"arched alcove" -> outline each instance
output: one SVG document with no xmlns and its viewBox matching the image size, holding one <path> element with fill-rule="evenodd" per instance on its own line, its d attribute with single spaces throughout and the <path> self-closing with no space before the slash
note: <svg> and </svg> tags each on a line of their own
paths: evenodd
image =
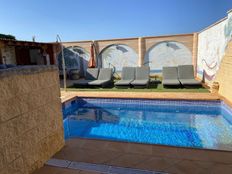
<svg viewBox="0 0 232 174">
<path fill-rule="evenodd" d="M 150 66 L 151 72 L 153 74 L 160 74 L 162 71 L 162 67 L 167 66 L 176 66 L 181 65 L 192 64 L 192 54 L 190 50 L 183 44 L 179 42 L 173 41 L 163 41 L 165 42 L 160 42 L 154 45 L 146 52 L 143 64 L 146 66 Z"/>
<path fill-rule="evenodd" d="M 99 53 L 98 58 L 98 66 L 101 67 L 107 68 L 108 67 L 114 68 L 116 71 L 116 72 L 120 72 L 122 71 L 122 67 L 126 66 L 130 66 L 134 67 L 138 65 L 138 56 L 136 52 L 130 47 L 128 45 L 122 44 L 114 44 L 106 47 Z"/>
<path fill-rule="evenodd" d="M 77 69 L 80 70 L 80 76 L 84 77 L 87 67 L 88 69 L 88 62 L 90 58 L 90 56 L 88 52 L 83 48 L 78 46 L 72 46 L 64 48 L 64 55 L 65 63 L 67 70 L 73 69 Z M 59 69 L 62 69 L 62 61 L 61 52 L 58 56 L 58 59 Z"/>
</svg>

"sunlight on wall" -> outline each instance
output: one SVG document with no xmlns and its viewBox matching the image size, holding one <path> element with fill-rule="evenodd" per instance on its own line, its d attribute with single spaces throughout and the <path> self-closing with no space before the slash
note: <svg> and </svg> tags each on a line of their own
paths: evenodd
<svg viewBox="0 0 232 174">
<path fill-rule="evenodd" d="M 172 41 L 164 41 L 166 42 L 161 42 L 157 44 L 156 44 L 149 49 L 145 55 L 144 63 L 145 64 L 143 65 L 150 66 L 151 72 L 152 73 L 154 74 L 158 74 L 162 72 L 162 67 L 167 66 L 176 66 L 181 65 L 192 64 L 192 55 L 190 50 L 185 46 L 181 43 Z"/>
</svg>

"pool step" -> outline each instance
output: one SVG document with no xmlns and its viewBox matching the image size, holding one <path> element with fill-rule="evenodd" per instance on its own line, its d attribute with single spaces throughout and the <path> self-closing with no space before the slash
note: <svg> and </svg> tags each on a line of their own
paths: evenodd
<svg viewBox="0 0 232 174">
<path fill-rule="evenodd" d="M 79 170 L 96 172 L 108 174 L 168 174 L 164 172 L 153 171 L 147 170 L 143 170 L 131 168 L 120 167 L 105 165 L 101 164 L 97 164 L 80 162 L 71 161 L 67 160 L 55 159 L 54 158 L 49 160 L 46 163 L 46 165 L 57 167 L 66 168 L 75 170 Z"/>
</svg>

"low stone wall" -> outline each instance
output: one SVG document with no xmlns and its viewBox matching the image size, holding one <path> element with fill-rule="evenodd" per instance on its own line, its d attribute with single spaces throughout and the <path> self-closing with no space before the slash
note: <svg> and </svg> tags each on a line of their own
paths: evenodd
<svg viewBox="0 0 232 174">
<path fill-rule="evenodd" d="M 231 91 L 232 83 L 232 40 L 228 45 L 227 49 L 226 50 L 225 56 L 223 58 L 221 62 L 220 67 L 216 75 L 216 77 L 215 81 L 218 82 L 219 82 L 219 89 L 218 93 L 224 97 L 229 101 L 232 102 L 232 89 Z"/>
<path fill-rule="evenodd" d="M 31 173 L 36 169 L 40 167 L 53 155 L 62 148 L 64 144 L 63 127 L 62 115 L 61 108 L 60 93 L 57 68 L 54 66 L 24 66 L 0 71 L 0 173 L 3 174 L 27 174 Z"/>
</svg>

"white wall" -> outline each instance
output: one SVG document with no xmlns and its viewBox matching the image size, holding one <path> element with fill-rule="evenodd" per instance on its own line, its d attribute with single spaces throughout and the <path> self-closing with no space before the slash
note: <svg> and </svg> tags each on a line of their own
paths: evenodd
<svg viewBox="0 0 232 174">
<path fill-rule="evenodd" d="M 214 81 L 215 75 L 217 71 L 218 71 L 221 60 L 225 53 L 226 48 L 228 43 L 231 38 L 232 30 L 232 13 L 229 13 L 227 18 L 203 31 L 199 33 L 198 38 L 198 49 L 197 70 L 197 74 L 198 78 L 202 79 L 204 77 L 205 82 L 209 83 Z"/>
<path fill-rule="evenodd" d="M 2 57 L 5 57 L 5 61 L 7 61 L 3 63 L 10 64 L 16 64 L 15 48 L 16 47 L 10 46 L 6 46 L 2 48 L 1 47 Z"/>
</svg>

